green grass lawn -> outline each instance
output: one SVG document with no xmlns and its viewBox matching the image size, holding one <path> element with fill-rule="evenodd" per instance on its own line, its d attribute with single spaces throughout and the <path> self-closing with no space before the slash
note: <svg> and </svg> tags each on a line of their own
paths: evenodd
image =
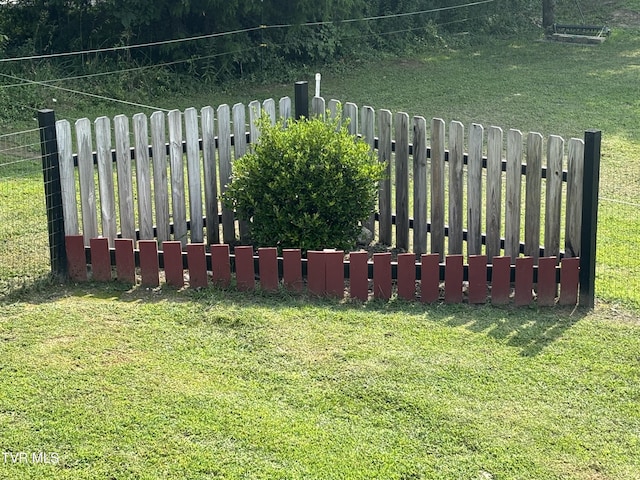
<svg viewBox="0 0 640 480">
<path fill-rule="evenodd" d="M 611 38 L 598 47 L 557 44 L 525 38 L 377 61 L 323 73 L 323 96 L 364 105 L 453 120 L 573 137 L 592 127 L 603 130 L 603 164 L 598 247 L 598 307 L 593 311 L 410 304 L 396 300 L 363 304 L 314 299 L 282 293 L 250 295 L 218 290 L 127 289 L 118 284 L 59 285 L 40 280 L 27 290 L 15 290 L 11 279 L 28 271 L 36 279 L 47 271 L 46 226 L 43 222 L 42 176 L 36 161 L 0 166 L 0 443 L 0 479 L 206 479 L 215 478 L 420 479 L 640 479 L 640 220 L 640 161 L 639 30 L 614 28 Z M 293 95 L 292 85 L 250 86 L 245 84 L 190 97 L 134 100 L 179 109 Z M 99 105 L 93 111 L 77 111 L 72 100 L 61 95 L 56 106 L 58 118 L 96 117 L 136 111 Z M 42 451 L 53 464 L 33 463 Z M 640 3 L 627 1 L 625 6 L 640 11 Z"/>
<path fill-rule="evenodd" d="M 0 307 L 1 363 L 4 379 L 0 391 L 0 441 L 5 452 L 53 452 L 60 461 L 51 465 L 5 462 L 0 468 L 2 479 L 180 478 L 457 479 L 627 479 L 640 478 L 640 325 L 638 319 L 603 307 L 589 314 L 559 308 L 541 310 L 486 307 L 429 307 L 397 301 L 364 305 L 306 299 L 279 294 L 254 296 L 211 290 L 196 292 L 126 290 L 114 286 L 49 286 L 33 296 L 16 296 Z"/>
</svg>

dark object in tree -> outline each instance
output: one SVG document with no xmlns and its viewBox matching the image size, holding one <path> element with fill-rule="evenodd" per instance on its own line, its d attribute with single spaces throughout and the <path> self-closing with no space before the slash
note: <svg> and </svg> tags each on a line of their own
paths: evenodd
<svg viewBox="0 0 640 480">
<path fill-rule="evenodd" d="M 555 10 L 556 0 L 543 0 L 543 27 L 547 30 L 551 29 L 555 22 Z"/>
</svg>

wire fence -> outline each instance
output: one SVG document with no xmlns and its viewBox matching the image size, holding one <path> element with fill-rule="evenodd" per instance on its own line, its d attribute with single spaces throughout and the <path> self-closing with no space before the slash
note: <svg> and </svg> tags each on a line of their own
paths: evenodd
<svg viewBox="0 0 640 480">
<path fill-rule="evenodd" d="M 50 271 L 47 222 L 40 148 L 40 129 L 33 129 L 14 133 L 0 135 L 0 297 L 47 275 Z"/>
<path fill-rule="evenodd" d="M 621 303 L 640 310 L 640 213 L 640 202 L 635 199 L 629 201 L 601 196 L 599 203 L 599 214 L 597 244 L 596 281 L 596 293 L 599 299 L 611 303 Z M 600 186 L 605 188 L 609 186 L 606 182 Z"/>
</svg>

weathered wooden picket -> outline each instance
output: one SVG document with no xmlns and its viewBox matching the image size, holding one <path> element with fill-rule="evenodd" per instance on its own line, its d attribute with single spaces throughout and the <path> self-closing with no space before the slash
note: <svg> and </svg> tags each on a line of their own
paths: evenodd
<svg viewBox="0 0 640 480">
<path fill-rule="evenodd" d="M 219 221 L 221 217 L 223 241 L 235 243 L 236 227 L 232 211 L 219 207 L 218 196 L 229 182 L 232 158 L 245 155 L 249 140 L 259 137 L 256 121 L 262 109 L 275 121 L 276 111 L 273 99 L 262 103 L 253 101 L 249 106 L 250 131 L 246 132 L 246 107 L 241 104 L 219 106 L 216 112 L 212 107 L 204 107 L 199 113 L 193 107 L 184 111 L 154 112 L 149 120 L 145 114 L 134 115 L 131 122 L 123 115 L 115 116 L 113 123 L 106 117 L 97 118 L 93 127 L 87 118 L 75 121 L 75 133 L 67 120 L 56 121 L 56 126 L 65 230 L 65 234 L 78 234 L 81 225 L 86 244 L 99 235 L 109 239 L 112 245 L 114 238 L 156 239 L 160 242 L 173 238 L 183 242 L 202 242 L 204 225 L 209 243 L 220 242 Z M 286 119 L 291 115 L 291 100 L 284 97 L 280 102 L 279 114 Z M 114 183 L 113 164 L 116 164 L 117 189 Z M 73 137 L 77 143 L 77 153 L 73 153 Z M 99 196 L 96 196 L 96 165 Z M 185 185 L 185 165 L 187 181 Z"/>
<path fill-rule="evenodd" d="M 583 190 L 584 140 L 551 136 L 547 139 L 545 156 L 543 136 L 534 132 L 524 136 L 520 131 L 489 127 L 472 123 L 465 138 L 465 125 L 453 120 L 448 127 L 443 119 L 433 118 L 429 126 L 423 117 L 374 109 L 317 97 L 312 100 L 311 115 L 336 115 L 340 108 L 351 133 L 363 137 L 387 168 L 387 177 L 381 182 L 377 216 L 367 223 L 382 244 L 394 245 L 401 251 L 412 252 L 414 272 L 419 272 L 428 251 L 436 257 L 443 273 L 449 261 L 467 261 L 460 281 L 471 282 L 471 265 L 484 265 L 485 288 L 497 266 L 508 259 L 510 282 L 515 281 L 517 266 L 531 263 L 531 284 L 552 279 L 547 271 L 552 264 L 554 297 L 562 273 L 579 264 L 573 261 L 560 268 L 560 260 L 580 256 Z M 92 263 L 92 241 L 103 237 L 115 260 L 116 239 L 131 239 L 141 262 L 143 244 L 170 245 L 177 241 L 185 252 L 190 245 L 229 245 L 245 244 L 247 227 L 218 201 L 230 179 L 233 159 L 245 154 L 260 135 L 255 122 L 264 110 L 274 123 L 277 117 L 292 118 L 291 101 L 287 96 L 277 103 L 271 99 L 252 103 L 187 110 L 134 115 L 131 120 L 121 115 L 112 119 L 78 120 L 73 128 L 65 119 L 55 122 L 64 230 L 69 245 L 78 248 L 77 238 L 83 238 L 85 263 Z M 400 281 L 397 273 L 398 263 L 389 279 Z"/>
<path fill-rule="evenodd" d="M 543 137 L 537 133 L 528 134 L 524 152 L 523 134 L 516 130 L 508 130 L 506 156 L 504 160 L 504 134 L 501 128 L 491 126 L 487 133 L 486 158 L 483 154 L 484 128 L 476 123 L 471 126 L 468 138 L 468 154 L 464 153 L 464 126 L 459 122 L 450 122 L 448 151 L 446 145 L 446 123 L 441 119 L 431 120 L 431 146 L 427 145 L 427 123 L 423 117 L 413 117 L 413 144 L 409 137 L 409 115 L 397 113 L 393 130 L 391 111 L 379 110 L 377 136 L 374 109 L 364 106 L 359 129 L 357 105 L 347 103 L 343 109 L 352 133 L 362 135 L 388 166 L 387 178 L 381 185 L 379 208 L 379 238 L 381 243 L 393 245 L 392 227 L 395 223 L 395 246 L 406 251 L 410 249 L 410 229 L 413 233 L 412 251 L 417 254 L 426 253 L 429 238 L 432 253 L 461 255 L 466 238 L 468 255 L 481 255 L 483 243 L 489 259 L 503 251 L 514 260 L 520 253 L 537 258 L 542 250 L 544 256 L 558 256 L 561 252 L 561 216 L 563 212 L 563 180 L 566 184 L 565 256 L 578 256 L 581 215 L 582 161 L 585 146 L 581 139 L 570 139 L 568 149 L 568 171 L 564 172 L 565 140 L 553 135 L 548 138 L 546 163 L 543 167 Z M 150 140 L 147 116 L 139 113 L 132 118 L 134 146 L 130 148 L 130 122 L 126 116 L 116 116 L 113 122 L 102 116 L 94 122 L 95 137 L 89 119 L 76 121 L 77 156 L 73 154 L 71 125 L 65 120 L 58 121 L 56 127 L 59 148 L 66 235 L 80 233 L 76 183 L 76 164 L 79 180 L 80 211 L 85 245 L 92 238 L 103 236 L 112 242 L 116 237 L 148 239 L 203 242 L 205 224 L 207 244 L 220 243 L 218 220 L 221 212 L 223 242 L 235 243 L 237 230 L 232 212 L 219 208 L 218 196 L 230 179 L 232 158 L 243 155 L 259 134 L 254 122 L 261 109 L 259 102 L 249 104 L 250 132 L 245 132 L 246 106 L 240 105 L 202 108 L 199 115 L 193 107 L 184 111 L 156 112 L 150 118 Z M 290 98 L 281 99 L 280 116 L 290 116 Z M 262 106 L 275 122 L 275 103 L 268 99 Z M 325 110 L 323 98 L 314 98 L 314 110 L 323 114 Z M 392 199 L 391 169 L 395 165 L 395 203 Z M 466 231 L 463 225 L 465 203 L 468 209 Z M 335 111 L 338 102 L 330 101 L 329 111 Z M 113 164 L 117 169 L 117 189 L 114 184 Z M 522 197 L 523 175 L 525 179 L 525 202 Z M 521 237 L 521 218 L 524 222 L 524 242 Z M 410 164 L 412 168 L 413 190 L 410 186 Z M 95 192 L 97 163 L 98 197 Z M 410 213 L 410 193 L 413 197 L 413 209 Z M 467 195 L 464 197 L 465 167 Z M 165 141 L 168 122 L 169 144 Z M 544 248 L 539 242 L 544 231 Z M 184 177 L 185 152 L 187 183 Z M 541 224 L 543 204 L 545 222 Z"/>
</svg>

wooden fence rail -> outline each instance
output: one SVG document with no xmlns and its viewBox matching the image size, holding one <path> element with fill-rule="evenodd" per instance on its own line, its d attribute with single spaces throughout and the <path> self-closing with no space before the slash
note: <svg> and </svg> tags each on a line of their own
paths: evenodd
<svg viewBox="0 0 640 480">
<path fill-rule="evenodd" d="M 366 223 L 379 242 L 419 256 L 432 252 L 442 263 L 447 255 L 486 256 L 490 265 L 496 257 L 508 257 L 512 266 L 522 257 L 530 257 L 537 266 L 539 257 L 556 258 L 580 257 L 584 234 L 582 226 L 585 205 L 583 199 L 585 141 L 550 135 L 546 140 L 536 131 L 524 135 L 519 131 L 472 124 L 467 131 L 461 122 L 432 119 L 365 107 L 316 97 L 311 101 L 311 115 L 341 115 L 352 134 L 363 137 L 388 173 L 380 185 L 377 216 Z M 184 250 L 191 244 L 247 244 L 248 225 L 234 219 L 234 213 L 218 202 L 231 177 L 233 159 L 244 155 L 258 139 L 257 119 L 264 111 L 272 121 L 292 118 L 291 99 L 284 97 L 276 104 L 275 100 L 197 109 L 134 115 L 131 119 L 121 115 L 114 118 L 80 119 L 72 126 L 66 119 L 55 122 L 56 157 L 59 163 L 63 231 L 66 236 L 82 235 L 86 248 L 94 238 L 104 237 L 112 249 L 117 238 L 156 242 L 179 241 Z M 53 154 L 43 150 L 43 159 Z"/>
</svg>

